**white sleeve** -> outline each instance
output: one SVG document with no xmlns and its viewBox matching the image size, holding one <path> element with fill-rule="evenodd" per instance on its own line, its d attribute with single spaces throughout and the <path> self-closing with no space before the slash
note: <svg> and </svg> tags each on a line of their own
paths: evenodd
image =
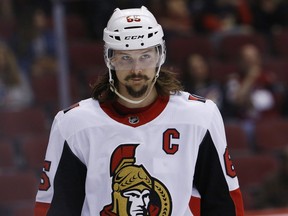
<svg viewBox="0 0 288 216">
<path fill-rule="evenodd" d="M 59 120 L 61 113 L 58 113 L 55 118 L 52 125 L 50 133 L 49 140 L 47 148 L 46 153 L 43 170 L 41 177 L 41 180 L 36 198 L 36 202 L 52 203 L 51 202 L 53 195 L 54 191 L 53 190 L 53 185 L 54 179 L 60 159 L 62 154 L 63 148 L 65 141 L 61 134 L 58 126 Z"/>
</svg>

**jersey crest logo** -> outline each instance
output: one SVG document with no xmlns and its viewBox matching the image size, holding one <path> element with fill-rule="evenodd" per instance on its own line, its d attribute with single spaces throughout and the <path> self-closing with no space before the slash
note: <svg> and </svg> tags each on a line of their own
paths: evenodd
<svg viewBox="0 0 288 216">
<path fill-rule="evenodd" d="M 129 123 L 131 124 L 135 124 L 139 123 L 139 117 L 137 116 L 129 116 L 128 119 L 129 119 Z"/>
<path fill-rule="evenodd" d="M 134 216 L 139 215 L 148 216 L 160 216 L 164 215 L 171 216 L 172 210 L 172 202 L 170 194 L 164 184 L 157 179 L 152 177 L 143 165 L 139 165 L 135 164 L 136 160 L 135 153 L 138 144 L 125 144 L 117 147 L 112 154 L 110 164 L 110 174 L 112 178 L 112 204 L 106 205 L 100 213 L 100 216 L 108 216 L 112 215 L 123 216 Z"/>
</svg>

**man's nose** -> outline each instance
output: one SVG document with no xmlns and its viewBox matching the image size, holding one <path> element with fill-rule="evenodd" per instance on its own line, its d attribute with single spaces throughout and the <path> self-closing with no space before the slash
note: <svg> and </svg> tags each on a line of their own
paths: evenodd
<svg viewBox="0 0 288 216">
<path fill-rule="evenodd" d="M 142 71 L 143 70 L 143 66 L 140 62 L 140 61 L 136 59 L 136 60 L 133 61 L 132 70 L 134 73 L 138 73 Z"/>
</svg>

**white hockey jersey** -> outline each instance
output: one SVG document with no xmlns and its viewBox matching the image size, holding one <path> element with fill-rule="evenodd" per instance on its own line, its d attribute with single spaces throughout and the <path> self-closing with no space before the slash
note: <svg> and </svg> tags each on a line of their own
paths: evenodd
<svg viewBox="0 0 288 216">
<path fill-rule="evenodd" d="M 222 118 L 216 105 L 211 101 L 196 97 L 185 92 L 179 94 L 161 98 L 145 109 L 127 110 L 120 113 L 115 111 L 111 104 L 99 104 L 98 100 L 90 99 L 84 100 L 66 110 L 59 112 L 55 118 L 52 127 L 39 189 L 36 199 L 35 216 L 51 215 L 56 216 L 94 216 L 98 215 L 105 216 L 115 215 L 120 216 L 149 215 L 154 216 L 158 215 L 181 216 L 202 215 L 207 216 L 240 216 L 244 215 L 241 195 L 236 174 L 228 152 Z"/>
</svg>

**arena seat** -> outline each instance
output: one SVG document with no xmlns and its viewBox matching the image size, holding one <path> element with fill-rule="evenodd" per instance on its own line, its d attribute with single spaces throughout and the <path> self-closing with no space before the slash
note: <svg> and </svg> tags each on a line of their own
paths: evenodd
<svg viewBox="0 0 288 216">
<path fill-rule="evenodd" d="M 15 20 L 8 20 L 0 19 L 0 39 L 4 40 L 8 40 L 12 37 L 16 30 L 16 24 Z"/>
<path fill-rule="evenodd" d="M 186 36 L 188 37 L 180 36 L 175 36 L 168 39 L 167 40 L 166 44 L 167 48 L 167 60 L 168 60 L 170 64 L 177 64 L 178 66 L 182 66 L 186 60 L 189 55 L 195 53 L 203 55 L 204 57 L 208 59 L 214 57 L 214 49 L 208 38 L 205 36 L 195 35 L 191 35 L 193 36 Z"/>
<path fill-rule="evenodd" d="M 12 141 L 8 139 L 1 139 L 0 142 L 0 172 L 1 170 L 5 170 L 14 169 L 16 166 L 15 161 L 14 146 Z"/>
<path fill-rule="evenodd" d="M 54 111 L 53 115 L 56 114 L 55 111 L 60 109 L 59 104 L 59 96 L 60 98 L 59 92 L 60 94 L 59 89 L 58 78 L 57 74 L 46 74 L 48 75 L 34 76 L 31 79 L 31 83 L 32 89 L 34 93 L 35 99 L 35 103 L 41 107 L 47 109 L 52 109 L 52 111 Z M 78 83 L 75 77 L 76 76 L 70 75 L 69 77 L 69 81 L 68 81 L 72 102 L 77 101 L 80 99 L 79 94 L 80 96 L 80 92 L 78 87 Z"/>
<path fill-rule="evenodd" d="M 88 34 L 86 25 L 82 17 L 76 14 L 69 14 L 64 17 L 64 22 L 66 37 L 68 42 L 78 41 L 80 40 L 84 40 L 86 39 Z M 50 28 L 54 28 L 55 27 L 54 23 L 54 19 L 53 16 L 49 16 L 51 17 L 48 17 L 48 25 Z"/>
<path fill-rule="evenodd" d="M 255 197 L 255 193 L 261 186 L 262 182 L 276 173 L 279 167 L 277 166 L 279 165 L 277 159 L 273 155 L 267 154 L 247 154 L 232 158 L 236 171 L 238 177 L 239 183 L 243 198 L 245 209 L 251 209 L 255 208 L 256 199 Z"/>
<path fill-rule="evenodd" d="M 219 60 L 215 60 L 215 59 L 209 63 L 210 65 L 211 77 L 221 83 L 224 84 L 228 81 L 227 80 L 231 74 L 236 73 L 237 73 L 238 69 L 236 64 L 229 62 L 224 62 Z"/>
<path fill-rule="evenodd" d="M 275 57 L 274 58 L 270 57 L 270 58 L 265 59 L 265 61 L 263 62 L 265 70 L 267 70 L 273 72 L 277 77 L 278 81 L 288 84 L 288 72 L 287 74 L 288 68 L 288 64 L 287 59 L 283 58 Z"/>
<path fill-rule="evenodd" d="M 24 163 L 25 162 L 29 169 L 32 169 L 36 171 L 40 171 L 42 169 L 46 151 L 47 146 L 48 142 L 48 134 L 39 134 L 41 135 L 37 135 L 26 137 L 21 140 L 21 147 L 23 159 Z"/>
<path fill-rule="evenodd" d="M 273 155 L 267 154 L 245 154 L 247 155 L 243 155 L 236 157 L 234 157 L 233 160 L 238 177 L 241 188 L 259 186 L 261 182 L 271 175 L 272 175 L 276 172 L 278 168 L 278 164 L 277 160 Z"/>
<path fill-rule="evenodd" d="M 225 126 L 226 135 L 227 143 L 229 150 L 230 154 L 233 155 L 243 154 L 250 153 L 251 151 L 249 147 L 248 139 L 246 134 L 242 127 L 239 124 L 235 123 L 226 123 Z"/>
<path fill-rule="evenodd" d="M 273 47 L 276 52 L 276 55 L 277 53 L 279 57 L 288 57 L 288 29 L 285 30 L 281 32 L 277 33 L 276 32 L 273 36 Z"/>
<path fill-rule="evenodd" d="M 40 109 L 35 107 L 30 107 L 32 108 L 26 108 L 22 110 L 14 111 L 1 111 L 0 114 L 0 131 L 2 136 L 4 137 L 15 138 L 19 138 L 26 135 L 33 134 L 39 134 L 47 132 L 46 117 L 44 112 Z"/>
<path fill-rule="evenodd" d="M 274 118 L 272 119 L 264 120 L 257 123 L 255 129 L 255 136 L 256 144 L 258 145 L 259 149 L 267 152 L 280 151 L 284 148 L 288 146 L 288 121 L 287 119 L 279 118 Z"/>
<path fill-rule="evenodd" d="M 34 202 L 28 202 L 30 203 L 25 203 L 20 206 L 17 206 L 13 208 L 13 216 L 30 216 L 34 215 Z"/>
<path fill-rule="evenodd" d="M 70 62 L 70 66 L 72 71 L 78 73 L 78 71 L 82 72 L 88 69 L 98 66 L 105 66 L 104 57 L 103 58 L 104 53 L 103 50 L 104 50 L 102 42 L 94 41 L 76 41 L 74 42 L 69 44 L 68 52 Z"/>
<path fill-rule="evenodd" d="M 24 171 L 19 171 L 0 173 L 0 203 L 4 205 L 11 206 L 17 205 L 22 202 L 25 202 L 35 200 L 35 198 L 39 182 L 38 181 L 36 177 L 34 172 L 31 172 L 26 170 Z"/>
</svg>

